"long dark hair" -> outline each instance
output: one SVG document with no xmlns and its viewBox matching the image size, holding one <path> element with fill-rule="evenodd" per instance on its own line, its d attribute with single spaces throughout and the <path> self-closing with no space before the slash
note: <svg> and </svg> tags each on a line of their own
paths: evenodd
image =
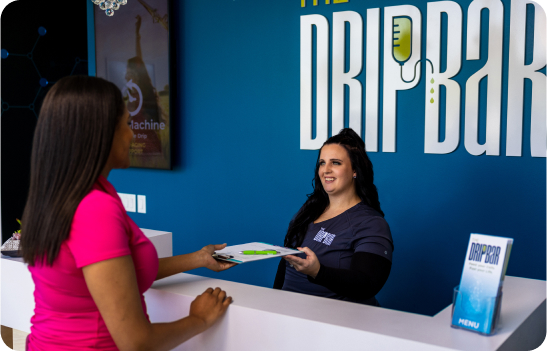
<svg viewBox="0 0 547 351">
<path fill-rule="evenodd" d="M 100 78 L 84 76 L 73 76 L 60 79 L 47 94 L 42 105 L 33 141 L 31 164 L 30 188 L 22 220 L 22 230 L 21 245 L 24 261 L 32 266 L 38 261 L 42 261 L 47 257 L 47 263 L 51 266 L 59 253 L 61 245 L 68 237 L 75 212 L 80 202 L 91 189 L 105 166 L 110 153 L 116 128 L 125 108 L 120 90 L 112 83 Z"/>
<path fill-rule="evenodd" d="M 326 145 L 333 144 L 339 144 L 347 151 L 351 162 L 352 168 L 356 173 L 355 186 L 356 193 L 362 201 L 375 210 L 383 217 L 384 214 L 380 207 L 377 189 L 373 182 L 374 175 L 372 164 L 366 153 L 364 141 L 350 128 L 345 128 L 340 131 L 340 133 L 328 139 L 323 145 L 321 149 Z M 301 208 L 289 227 L 283 244 L 287 247 L 296 247 L 301 246 L 310 223 L 316 220 L 325 210 L 330 203 L 328 195 L 324 189 L 318 172 L 320 164 L 319 162 L 321 153 L 320 149 L 315 168 L 315 176 L 312 182 L 314 189 L 313 193 L 307 195 L 308 199 Z"/>
</svg>

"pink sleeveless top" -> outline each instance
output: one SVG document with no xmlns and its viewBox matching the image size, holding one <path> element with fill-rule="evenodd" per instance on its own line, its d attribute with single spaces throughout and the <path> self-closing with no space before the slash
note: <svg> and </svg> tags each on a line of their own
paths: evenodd
<svg viewBox="0 0 547 351">
<path fill-rule="evenodd" d="M 74 216 L 69 237 L 61 246 L 59 255 L 51 266 L 37 264 L 33 267 L 29 267 L 35 286 L 34 296 L 36 305 L 31 321 L 32 325 L 28 341 L 28 350 L 53 350 L 57 351 L 68 350 L 118 350 L 88 290 L 82 271 L 82 267 L 101 261 L 131 254 L 134 263 L 143 310 L 146 315 L 146 307 L 143 294 L 152 284 L 158 272 L 158 257 L 154 246 L 127 214 L 114 188 L 103 176 L 99 177 L 92 189 L 80 203 Z"/>
</svg>

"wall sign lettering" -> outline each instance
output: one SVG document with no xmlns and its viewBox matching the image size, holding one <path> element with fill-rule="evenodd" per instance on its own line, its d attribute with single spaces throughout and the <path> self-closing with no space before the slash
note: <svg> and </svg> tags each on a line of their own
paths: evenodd
<svg viewBox="0 0 547 351">
<path fill-rule="evenodd" d="M 383 7 L 383 38 L 380 38 L 381 8 L 368 9 L 364 17 L 356 11 L 334 12 L 331 25 L 325 16 L 316 14 L 300 16 L 300 149 L 318 150 L 328 137 L 329 111 L 331 107 L 331 134 L 335 134 L 344 127 L 345 101 L 348 100 L 349 127 L 361 134 L 363 117 L 367 151 L 377 152 L 380 148 L 379 142 L 380 50 L 383 50 L 382 89 L 382 152 L 396 152 L 397 92 L 414 88 L 420 81 L 422 72 L 426 81 L 423 102 L 425 106 L 424 124 L 425 128 L 424 153 L 445 154 L 453 152 L 460 144 L 460 124 L 464 123 L 464 146 L 471 155 L 500 155 L 502 110 L 502 69 L 504 61 L 508 61 L 508 83 L 506 156 L 522 156 L 524 79 L 532 81 L 532 92 L 530 148 L 532 157 L 546 157 L 547 143 L 546 102 L 546 75 L 538 71 L 546 65 L 546 21 L 544 9 L 532 0 L 512 0 L 510 8 L 509 56 L 503 57 L 504 4 L 499 0 L 473 0 L 467 9 L 467 23 L 463 23 L 463 13 L 460 5 L 452 0 L 427 3 L 425 35 L 426 42 L 422 44 L 422 12 L 413 5 Z M 466 60 L 480 60 L 481 45 L 488 45 L 488 58 L 484 66 L 470 76 L 463 87 L 453 79 L 462 68 L 462 47 L 466 48 Z M 532 5 L 535 9 L 533 61 L 525 65 L 526 5 Z M 479 144 L 479 84 L 485 78 L 487 83 L 486 106 L 486 137 L 484 144 Z M 444 12 L 447 20 L 446 69 L 440 73 L 441 57 L 441 19 Z M 444 86 L 446 93 L 445 109 L 444 140 L 439 140 L 440 116 L 440 86 Z M 481 12 L 488 9 L 489 22 L 488 41 L 481 43 Z M 361 82 L 358 77 L 364 69 L 366 74 L 365 82 Z M 465 108 L 460 112 L 461 96 L 465 96 Z M 422 45 L 426 46 L 426 57 L 421 57 Z M 312 135 L 313 118 L 315 118 L 315 139 Z M 306 0 L 301 0 L 301 7 L 306 7 Z M 334 0 L 333 4 L 349 1 Z M 329 102 L 329 88 L 332 92 L 332 98 Z M 332 51 L 329 46 L 332 34 Z M 463 38 L 465 25 L 467 36 Z"/>
</svg>

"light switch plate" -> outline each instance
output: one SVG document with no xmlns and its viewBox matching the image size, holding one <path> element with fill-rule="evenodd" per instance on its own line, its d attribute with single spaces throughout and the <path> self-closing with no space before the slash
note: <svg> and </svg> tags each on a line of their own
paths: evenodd
<svg viewBox="0 0 547 351">
<path fill-rule="evenodd" d="M 146 213 L 146 196 L 144 195 L 137 195 L 137 201 L 138 213 Z"/>
<path fill-rule="evenodd" d="M 136 212 L 136 195 L 132 194 L 118 193 L 119 196 L 123 203 L 124 207 L 127 212 Z"/>
</svg>

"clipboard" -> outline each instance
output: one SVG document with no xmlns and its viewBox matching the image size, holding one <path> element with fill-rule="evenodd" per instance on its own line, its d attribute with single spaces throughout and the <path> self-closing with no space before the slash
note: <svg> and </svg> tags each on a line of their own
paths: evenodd
<svg viewBox="0 0 547 351">
<path fill-rule="evenodd" d="M 303 252 L 295 249 L 278 246 L 260 242 L 253 242 L 244 244 L 229 246 L 221 250 L 215 252 L 212 256 L 216 259 L 240 264 L 255 261 L 273 258 L 285 256 L 285 255 L 298 254 Z M 246 255 L 242 253 L 244 251 L 275 251 L 277 254 L 268 254 Z"/>
</svg>

